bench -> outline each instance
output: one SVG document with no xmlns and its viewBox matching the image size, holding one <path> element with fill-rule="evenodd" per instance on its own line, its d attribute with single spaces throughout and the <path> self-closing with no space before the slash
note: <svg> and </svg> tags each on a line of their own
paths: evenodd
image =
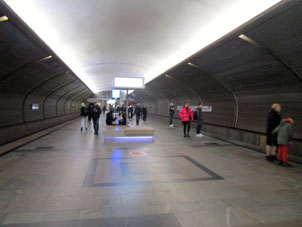
<svg viewBox="0 0 302 227">
<path fill-rule="evenodd" d="M 130 128 L 125 128 L 125 136 L 154 136 L 155 132 L 154 128 L 148 127 L 130 127 L 132 128 L 128 127 Z"/>
</svg>

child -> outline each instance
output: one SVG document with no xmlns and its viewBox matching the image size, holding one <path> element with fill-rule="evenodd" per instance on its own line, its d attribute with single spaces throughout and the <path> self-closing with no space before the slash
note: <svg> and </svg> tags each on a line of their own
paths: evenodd
<svg viewBox="0 0 302 227">
<path fill-rule="evenodd" d="M 292 125 L 294 122 L 293 118 L 285 118 L 287 119 L 283 119 L 278 127 L 273 130 L 272 134 L 277 134 L 278 154 L 278 156 L 279 164 L 284 166 L 285 167 L 292 167 L 292 165 L 288 163 L 288 159 L 289 143 L 293 138 L 292 127 Z"/>
</svg>

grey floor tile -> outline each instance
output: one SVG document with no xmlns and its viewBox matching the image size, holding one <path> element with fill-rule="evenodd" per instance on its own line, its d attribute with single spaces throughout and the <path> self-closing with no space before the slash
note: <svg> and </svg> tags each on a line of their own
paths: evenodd
<svg viewBox="0 0 302 227">
<path fill-rule="evenodd" d="M 302 209 L 302 170 L 301 165 L 291 169 L 280 168 L 276 165 L 271 165 L 263 160 L 263 155 L 242 147 L 230 146 L 205 145 L 205 143 L 223 143 L 218 140 L 206 136 L 201 139 L 193 137 L 191 139 L 183 138 L 181 128 L 170 129 L 160 122 L 150 119 L 148 123 L 155 128 L 157 138 L 151 143 L 134 143 L 102 142 L 102 136 L 94 137 L 92 127 L 85 133 L 80 133 L 77 122 L 31 143 L 8 155 L 0 158 L 0 220 L 8 226 L 112 226 L 150 226 L 195 226 L 199 227 L 218 226 L 260 226 L 284 223 L 298 223 Z M 138 151 L 146 153 L 143 157 L 134 156 L 131 151 Z M 49 147 L 54 145 L 53 149 L 35 149 L 39 147 Z M 96 160 L 96 165 L 91 169 L 90 164 Z M 103 186 L 102 182 L 117 183 Z M 225 179 L 218 179 L 216 174 L 221 176 Z M 203 180 L 193 180 L 200 176 Z M 105 120 L 101 119 L 101 127 Z M 91 184 L 84 184 L 89 180 Z"/>
</svg>

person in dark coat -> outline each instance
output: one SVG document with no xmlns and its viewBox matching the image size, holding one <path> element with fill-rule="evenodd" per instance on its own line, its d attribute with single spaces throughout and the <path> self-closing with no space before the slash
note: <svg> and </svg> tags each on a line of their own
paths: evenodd
<svg viewBox="0 0 302 227">
<path fill-rule="evenodd" d="M 134 114 L 136 115 L 136 125 L 139 125 L 140 117 L 140 116 L 142 112 L 142 108 L 141 108 L 139 103 L 138 103 L 135 108 Z"/>
<path fill-rule="evenodd" d="M 92 116 L 93 122 L 95 133 L 95 135 L 98 135 L 99 125 L 99 120 L 101 112 L 102 112 L 100 106 L 96 104 L 98 103 L 94 103 Z"/>
<path fill-rule="evenodd" d="M 84 103 L 82 103 L 81 106 L 81 131 L 83 131 L 84 127 L 87 131 L 87 117 L 88 113 Z"/>
<path fill-rule="evenodd" d="M 130 105 L 128 109 L 128 118 L 132 119 L 134 114 L 133 113 L 133 107 Z"/>
<path fill-rule="evenodd" d="M 201 135 L 201 130 L 203 122 L 203 116 L 202 109 L 203 105 L 201 104 L 199 104 L 199 105 L 195 112 L 194 113 L 194 120 L 196 120 L 197 128 L 197 132 L 196 136 L 199 137 L 203 137 L 202 133 Z"/>
<path fill-rule="evenodd" d="M 173 122 L 174 115 L 175 113 L 174 104 L 172 103 L 170 103 L 169 111 L 170 121 L 169 125 L 170 127 L 174 127 Z"/>
<path fill-rule="evenodd" d="M 105 104 L 102 109 L 103 113 L 104 115 L 107 109 Z"/>
<path fill-rule="evenodd" d="M 119 125 L 126 125 L 126 112 L 122 112 L 121 115 L 122 115 L 122 119 L 119 120 Z"/>
<path fill-rule="evenodd" d="M 113 111 L 111 110 L 107 113 L 106 118 L 106 124 L 108 125 L 112 125 L 112 122 L 116 120 L 117 119 L 113 117 Z"/>
<path fill-rule="evenodd" d="M 92 116 L 93 110 L 93 105 L 94 104 L 90 103 L 87 109 L 88 115 L 88 120 L 89 126 L 91 123 Z"/>
<path fill-rule="evenodd" d="M 272 131 L 277 127 L 278 127 L 281 121 L 281 105 L 276 103 L 272 105 L 271 110 L 268 114 L 267 121 L 266 140 L 266 145 L 267 143 L 266 150 L 266 160 L 272 162 L 273 160 L 277 160 L 276 152 L 277 144 L 277 136 L 275 133 L 273 136 Z"/>
<path fill-rule="evenodd" d="M 142 110 L 143 116 L 143 121 L 146 121 L 147 119 L 147 107 L 145 104 Z"/>
</svg>

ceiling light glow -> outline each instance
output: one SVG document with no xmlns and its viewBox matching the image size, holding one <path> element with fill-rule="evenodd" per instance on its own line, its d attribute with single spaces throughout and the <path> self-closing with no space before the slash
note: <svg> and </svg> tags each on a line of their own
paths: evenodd
<svg viewBox="0 0 302 227">
<path fill-rule="evenodd" d="M 282 0 L 257 0 L 251 1 L 241 0 L 232 6 L 223 13 L 213 20 L 205 27 L 194 37 L 173 54 L 161 61 L 150 71 L 145 75 L 145 83 L 147 83 L 155 78 L 172 67 L 181 62 L 195 53 L 200 50 L 204 48 L 238 27 L 259 14 L 281 1 Z"/>
<path fill-rule="evenodd" d="M 74 51 L 70 49 L 64 44 L 59 42 L 59 38 L 54 27 L 51 24 L 51 18 L 47 18 L 38 8 L 36 8 L 34 4 L 28 4 L 28 1 L 18 0 L 5 0 L 6 3 L 26 22 L 35 32 L 62 60 L 95 94 L 99 90 L 95 86 L 92 80 L 85 74 L 83 69 L 77 61 L 74 56 Z"/>
</svg>

